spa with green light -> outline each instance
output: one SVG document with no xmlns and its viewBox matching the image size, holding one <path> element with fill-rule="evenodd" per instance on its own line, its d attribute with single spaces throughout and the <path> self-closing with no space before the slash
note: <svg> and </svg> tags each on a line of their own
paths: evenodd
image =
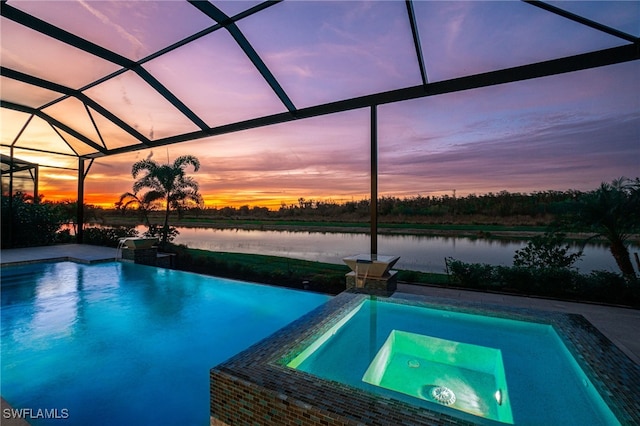
<svg viewBox="0 0 640 426">
<path fill-rule="evenodd" d="M 481 425 L 522 424 L 604 425 L 637 424 L 640 420 L 637 408 L 640 397 L 638 368 L 583 317 L 578 315 L 460 302 L 395 293 L 392 297 L 379 297 L 346 291 L 257 345 L 210 370 L 212 425 L 258 422 L 264 424 L 347 425 L 368 424 L 384 425 L 411 424 Z M 620 392 L 609 392 L 613 380 Z"/>
</svg>

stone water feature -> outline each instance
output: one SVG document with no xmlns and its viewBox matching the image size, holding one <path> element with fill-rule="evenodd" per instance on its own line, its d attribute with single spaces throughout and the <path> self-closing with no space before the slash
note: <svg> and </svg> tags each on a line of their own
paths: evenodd
<svg viewBox="0 0 640 426">
<path fill-rule="evenodd" d="M 118 249 L 121 255 L 120 258 L 125 261 L 133 262 L 137 264 L 169 268 L 172 266 L 172 254 L 164 253 L 159 253 L 157 245 L 158 238 L 129 237 L 121 239 Z"/>
<path fill-rule="evenodd" d="M 343 261 L 349 266 L 352 271 L 346 274 L 346 289 L 357 289 L 361 291 L 375 293 L 393 293 L 397 288 L 397 271 L 391 269 L 399 259 L 399 256 L 385 255 L 358 254 L 344 258 Z"/>
</svg>

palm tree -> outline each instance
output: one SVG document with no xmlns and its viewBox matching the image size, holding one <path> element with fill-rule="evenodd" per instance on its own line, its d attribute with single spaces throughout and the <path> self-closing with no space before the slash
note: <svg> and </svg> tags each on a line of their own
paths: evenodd
<svg viewBox="0 0 640 426">
<path fill-rule="evenodd" d="M 149 219 L 149 213 L 154 209 L 156 200 L 145 199 L 138 196 L 138 194 L 130 192 L 126 192 L 121 195 L 119 201 L 115 203 L 116 209 L 121 210 L 123 215 L 130 206 L 136 206 L 141 218 L 144 220 L 144 225 L 150 228 L 151 226 Z M 151 193 L 149 191 L 145 196 Z"/>
<path fill-rule="evenodd" d="M 121 196 L 121 202 L 127 199 L 131 202 L 137 202 L 139 206 L 148 206 L 155 202 L 163 202 L 165 207 L 165 214 L 162 232 L 162 244 L 166 244 L 169 231 L 168 221 L 171 209 L 180 211 L 191 203 L 201 206 L 203 201 L 202 196 L 198 193 L 199 185 L 193 178 L 186 176 L 185 169 L 188 165 L 192 165 L 196 173 L 200 167 L 200 162 L 195 156 L 189 155 L 179 156 L 172 164 L 161 165 L 148 158 L 134 163 L 132 167 L 132 175 L 134 179 L 144 173 L 133 185 L 133 193 L 126 193 Z M 149 188 L 148 192 L 138 196 L 140 191 Z"/>
<path fill-rule="evenodd" d="M 578 210 L 574 218 L 575 224 L 579 226 L 587 226 L 597 235 L 605 237 L 610 245 L 610 250 L 623 275 L 628 279 L 635 279 L 636 275 L 626 243 L 631 234 L 640 231 L 640 178 L 632 180 L 624 177 L 614 180 L 611 184 L 603 182 L 597 190 L 584 194 L 578 201 Z"/>
</svg>

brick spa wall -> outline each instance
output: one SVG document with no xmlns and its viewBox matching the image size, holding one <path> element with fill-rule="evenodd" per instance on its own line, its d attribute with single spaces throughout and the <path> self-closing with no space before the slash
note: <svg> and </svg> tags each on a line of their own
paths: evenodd
<svg viewBox="0 0 640 426">
<path fill-rule="evenodd" d="M 358 292 L 366 292 L 371 294 L 384 295 L 390 295 L 397 290 L 397 275 L 398 271 L 393 270 L 383 277 L 371 277 L 359 276 L 356 281 L 356 273 L 352 271 L 346 274 L 346 289 Z M 363 282 L 363 287 L 359 288 L 357 285 L 357 281 Z"/>
<path fill-rule="evenodd" d="M 175 261 L 174 262 L 175 254 L 169 253 L 159 253 L 157 247 L 132 249 L 124 247 L 122 250 L 122 258 L 128 261 L 132 261 L 137 264 L 141 264 L 150 266 L 154 266 L 164 268 L 173 268 Z"/>
<path fill-rule="evenodd" d="M 141 264 L 151 266 L 156 266 L 156 263 L 158 251 L 157 247 L 146 248 L 130 249 L 125 246 L 122 250 L 122 258 L 126 260 L 133 261 L 137 264 Z"/>
<path fill-rule="evenodd" d="M 380 425 L 384 426 L 499 424 L 493 421 L 459 413 L 454 417 L 397 400 L 319 378 L 285 366 L 288 362 L 363 301 L 372 296 L 344 292 L 322 306 L 255 345 L 214 368 L 210 372 L 210 407 L 211 425 L 217 426 L 230 425 L 303 425 L 348 426 Z M 483 305 L 464 302 L 452 302 L 442 299 L 397 294 L 386 300 L 390 302 L 542 323 L 552 325 L 587 376 L 622 424 L 640 424 L 640 366 L 634 363 L 582 316 L 576 315 Z"/>
</svg>

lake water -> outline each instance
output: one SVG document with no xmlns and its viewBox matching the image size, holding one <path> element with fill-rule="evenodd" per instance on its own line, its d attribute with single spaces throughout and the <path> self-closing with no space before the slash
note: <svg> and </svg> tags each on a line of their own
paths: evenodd
<svg viewBox="0 0 640 426">
<path fill-rule="evenodd" d="M 338 264 L 343 264 L 342 259 L 351 255 L 369 252 L 370 244 L 369 235 L 364 233 L 332 233 L 310 232 L 272 231 L 178 227 L 180 233 L 174 242 L 193 248 L 215 251 L 234 252 L 280 256 Z M 404 235 L 378 235 L 378 254 L 397 255 L 401 257 L 395 268 L 427 272 L 445 273 L 445 258 L 450 257 L 464 262 L 483 263 L 508 266 L 512 265 L 515 251 L 526 246 L 526 241 L 514 241 L 462 238 Z M 575 264 L 582 273 L 596 270 L 619 271 L 606 245 L 590 245 L 585 248 L 583 257 Z M 145 228 L 141 226 L 138 230 L 144 232 Z M 638 247 L 632 247 L 633 251 L 639 251 Z"/>
</svg>

